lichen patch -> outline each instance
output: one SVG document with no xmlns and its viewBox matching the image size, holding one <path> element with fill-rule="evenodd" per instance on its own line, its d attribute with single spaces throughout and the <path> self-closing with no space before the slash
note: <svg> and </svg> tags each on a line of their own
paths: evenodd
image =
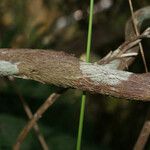
<svg viewBox="0 0 150 150">
<path fill-rule="evenodd" d="M 93 64 L 84 62 L 80 62 L 80 69 L 82 73 L 85 78 L 89 78 L 90 80 L 94 82 L 94 84 L 99 85 L 99 84 L 110 85 L 117 85 L 121 83 L 123 81 L 127 81 L 129 78 L 133 73 L 122 71 L 117 70 L 113 69 L 110 69 L 110 67 L 97 65 L 98 64 Z"/>
<path fill-rule="evenodd" d="M 6 76 L 13 75 L 17 75 L 19 72 L 19 70 L 16 63 L 12 63 L 8 61 L 6 61 L 0 60 L 0 76 Z"/>
</svg>

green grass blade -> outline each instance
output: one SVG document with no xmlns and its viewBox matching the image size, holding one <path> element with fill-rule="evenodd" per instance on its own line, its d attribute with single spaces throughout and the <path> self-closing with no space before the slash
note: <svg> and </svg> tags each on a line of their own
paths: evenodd
<svg viewBox="0 0 150 150">
<path fill-rule="evenodd" d="M 86 96 L 87 95 L 83 94 L 81 100 L 80 116 L 79 123 L 78 131 L 77 144 L 76 150 L 80 150 L 81 148 L 82 133 L 83 127 L 84 116 L 85 104 Z"/>
<path fill-rule="evenodd" d="M 80 115 L 79 123 L 78 132 L 77 143 L 76 150 L 80 150 L 81 149 L 82 133 L 83 127 L 84 115 L 85 107 L 86 95 L 83 93 L 81 100 L 81 104 Z M 94 0 L 90 0 L 90 12 L 89 17 L 88 32 L 87 46 L 86 53 L 86 62 L 89 62 L 90 60 L 90 52 L 91 46 L 92 30 L 92 26 L 93 16 L 93 12 Z"/>
<path fill-rule="evenodd" d="M 90 9 L 89 20 L 88 33 L 87 45 L 86 54 L 86 62 L 89 62 L 90 60 L 90 54 L 91 44 L 92 32 L 92 28 L 93 16 L 93 12 L 94 0 L 90 0 Z"/>
</svg>

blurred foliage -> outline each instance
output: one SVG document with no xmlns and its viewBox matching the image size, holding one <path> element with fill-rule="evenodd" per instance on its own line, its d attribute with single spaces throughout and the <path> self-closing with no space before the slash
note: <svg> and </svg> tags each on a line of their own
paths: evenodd
<svg viewBox="0 0 150 150">
<path fill-rule="evenodd" d="M 68 53 L 72 53 L 79 57 L 84 57 L 87 34 L 88 16 L 89 2 L 81 0 L 0 0 L 0 47 L 25 48 L 31 48 L 40 49 L 38 48 L 49 49 L 62 50 Z M 145 119 L 150 104 L 136 101 L 121 100 L 107 96 L 89 94 L 86 104 L 85 118 L 83 136 L 83 150 L 118 150 L 132 149 Z M 82 91 L 70 89 L 58 99 L 54 105 L 47 111 L 39 121 L 41 129 L 51 150 L 68 150 L 75 149 L 79 116 L 81 92 Z M 125 24 L 130 15 L 128 1 L 124 0 L 95 0 L 95 8 L 93 25 L 92 46 L 91 61 L 95 61 L 101 58 L 110 51 L 118 47 L 124 40 L 124 30 Z M 21 103 L 11 83 L 6 79 L 0 78 L 0 85 L 0 149 L 11 149 L 19 133 L 27 121 L 28 120 L 26 116 Z M 34 113 L 38 108 L 50 94 L 59 87 L 49 85 L 45 85 L 32 81 L 18 79 L 14 82 Z M 37 138 L 32 131 L 22 146 L 22 149 L 41 149 Z M 144 68 L 140 55 L 129 69 L 134 72 L 144 72 Z M 150 4 L 149 0 L 141 0 L 132 2 L 135 10 Z M 148 51 L 150 44 L 149 40 L 144 40 L 143 44 L 145 50 L 147 63 L 150 65 L 150 51 Z M 143 25 L 143 29 L 147 26 Z"/>
</svg>

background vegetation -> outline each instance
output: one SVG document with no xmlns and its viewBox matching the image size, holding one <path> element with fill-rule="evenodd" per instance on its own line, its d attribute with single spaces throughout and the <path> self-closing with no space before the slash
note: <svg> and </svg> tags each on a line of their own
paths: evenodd
<svg viewBox="0 0 150 150">
<path fill-rule="evenodd" d="M 85 58 L 85 53 L 87 34 L 89 2 L 81 0 L 0 0 L 0 47 L 3 48 L 9 47 L 14 48 L 25 48 L 62 50 L 68 53 L 74 54 L 83 59 Z M 112 97 L 93 94 L 95 95 L 89 93 L 87 98 L 83 136 L 83 150 L 118 150 L 123 149 L 121 150 L 131 149 L 136 141 L 145 119 L 150 104 L 136 101 L 120 100 Z M 42 117 L 39 123 L 42 131 L 51 150 L 70 150 L 75 149 L 77 134 L 81 96 L 82 92 L 78 90 L 70 89 L 62 95 Z M 91 61 L 97 61 L 110 51 L 118 47 L 124 40 L 124 32 L 125 24 L 130 15 L 128 1 L 124 0 L 95 0 L 94 12 Z M 0 78 L 0 149 L 10 150 L 18 135 L 28 119 L 18 98 L 10 81 L 4 78 Z M 15 83 L 19 90 L 30 106 L 34 113 L 37 109 L 50 94 L 58 88 L 50 85 L 45 85 L 32 81 L 17 79 Z M 21 149 L 41 149 L 34 132 L 31 132 L 27 139 L 25 141 Z M 133 72 L 144 72 L 144 69 L 141 57 L 139 56 L 129 70 Z M 150 48 L 150 40 L 144 40 L 143 44 L 145 49 L 147 64 L 150 65 L 150 51 L 147 50 Z M 132 1 L 135 10 L 150 4 L 149 0 Z M 142 25 L 144 30 L 146 25 Z M 149 22 L 145 22 L 147 25 Z"/>
</svg>

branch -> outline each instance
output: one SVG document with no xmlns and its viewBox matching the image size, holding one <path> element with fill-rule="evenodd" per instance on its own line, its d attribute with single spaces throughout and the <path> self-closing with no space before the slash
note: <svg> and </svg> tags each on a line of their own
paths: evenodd
<svg viewBox="0 0 150 150">
<path fill-rule="evenodd" d="M 36 123 L 41 117 L 46 110 L 51 106 L 60 95 L 60 93 L 61 93 L 65 90 L 59 91 L 61 92 L 51 94 L 48 98 L 40 107 L 33 116 L 32 118 L 23 129 L 19 135 L 17 141 L 13 147 L 13 150 L 19 150 L 22 143 L 29 132 Z"/>
<path fill-rule="evenodd" d="M 147 119 L 144 123 L 144 124 L 141 130 L 138 138 L 134 146 L 134 149 L 132 150 L 144 150 L 144 148 L 148 140 L 150 133 L 150 121 Z"/>
<path fill-rule="evenodd" d="M 14 83 L 14 80 L 11 80 L 11 82 L 17 95 L 19 98 L 19 99 L 21 102 L 23 106 L 24 110 L 25 111 L 27 115 L 30 120 L 33 118 L 33 114 L 30 108 L 26 102 L 23 97 L 18 90 Z M 40 143 L 43 150 L 48 150 L 49 149 L 45 139 L 40 130 L 39 126 L 36 122 L 33 124 L 33 128 L 38 139 Z"/>
<path fill-rule="evenodd" d="M 61 52 L 47 51 L 42 50 L 12 49 L 0 49 L 0 76 L 13 76 L 26 79 L 30 79 L 38 81 L 44 83 L 48 84 L 52 84 L 63 87 L 67 88 L 67 87 L 80 89 L 86 91 L 104 94 L 110 95 L 123 98 L 139 100 L 145 100 L 149 101 L 150 97 L 150 73 L 140 74 L 136 74 L 125 71 L 121 71 L 112 69 L 104 65 L 100 65 L 79 61 L 79 59 L 71 55 Z"/>
</svg>

